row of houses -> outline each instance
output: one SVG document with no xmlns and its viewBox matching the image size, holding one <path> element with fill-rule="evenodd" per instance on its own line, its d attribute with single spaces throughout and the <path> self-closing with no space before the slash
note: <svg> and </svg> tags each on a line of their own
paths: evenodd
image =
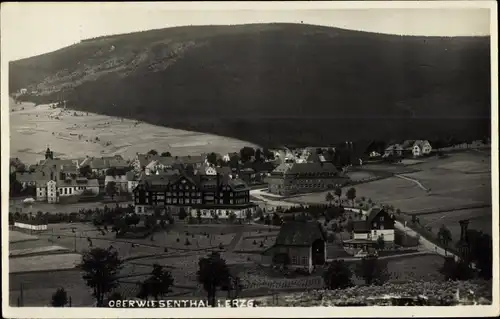
<svg viewBox="0 0 500 319">
<path fill-rule="evenodd" d="M 401 157 L 419 157 L 429 155 L 432 151 L 432 147 L 429 141 L 425 140 L 407 140 L 401 143 L 392 144 L 387 147 L 381 157 L 388 157 L 392 156 Z M 377 157 L 381 155 L 375 152 L 371 152 L 371 157 Z"/>
<path fill-rule="evenodd" d="M 208 163 L 206 155 L 194 156 L 165 157 L 148 154 L 138 154 L 130 160 L 125 160 L 119 155 L 107 157 L 88 157 L 77 159 L 62 159 L 54 158 L 53 152 L 47 147 L 44 159 L 26 169 L 18 169 L 20 161 L 11 160 L 11 172 L 16 172 L 16 180 L 25 188 L 30 186 L 33 191 L 29 194 L 36 195 L 36 200 L 58 203 L 63 197 L 94 196 L 107 193 L 107 187 L 109 183 L 113 182 L 116 188 L 116 193 L 132 195 L 134 190 L 141 182 L 149 177 L 162 179 L 183 172 L 191 173 L 204 170 L 208 167 L 216 170 L 219 175 L 241 180 L 246 184 L 261 183 L 264 178 L 275 166 L 269 163 L 254 163 L 253 167 L 244 167 L 240 169 L 231 168 L 227 166 L 216 167 Z"/>
</svg>

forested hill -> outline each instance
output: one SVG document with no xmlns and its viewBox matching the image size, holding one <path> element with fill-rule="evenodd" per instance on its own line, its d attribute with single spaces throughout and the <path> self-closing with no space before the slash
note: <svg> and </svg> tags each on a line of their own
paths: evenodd
<svg viewBox="0 0 500 319">
<path fill-rule="evenodd" d="M 40 103 L 65 99 L 72 108 L 106 114 L 135 118 L 162 125 L 226 135 L 262 144 L 281 144 L 292 143 L 317 145 L 330 141 L 381 138 L 428 138 L 438 135 L 452 135 L 462 138 L 481 137 L 488 133 L 490 110 L 490 50 L 489 37 L 459 37 L 447 38 L 386 35 L 300 24 L 256 24 L 232 26 L 197 26 L 179 27 L 91 39 L 54 52 L 10 63 L 9 81 L 11 93 L 24 88 L 38 93 L 23 97 Z"/>
</svg>

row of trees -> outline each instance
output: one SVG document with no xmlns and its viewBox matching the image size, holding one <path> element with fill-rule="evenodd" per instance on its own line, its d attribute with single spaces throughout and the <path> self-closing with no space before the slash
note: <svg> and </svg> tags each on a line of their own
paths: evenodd
<svg viewBox="0 0 500 319">
<path fill-rule="evenodd" d="M 124 265 L 124 261 L 119 257 L 118 253 L 114 248 L 110 247 L 109 249 L 97 248 L 93 248 L 83 253 L 81 263 L 78 265 L 82 272 L 82 277 L 88 287 L 92 290 L 92 294 L 96 302 L 96 307 L 106 307 L 105 300 L 115 300 L 124 299 L 122 295 L 116 290 L 119 286 L 119 274 Z M 197 272 L 197 279 L 206 292 L 209 301 L 212 307 L 216 306 L 215 298 L 218 290 L 222 290 L 227 291 L 228 298 L 236 298 L 243 287 L 242 286 L 239 278 L 231 273 L 224 259 L 216 252 L 212 252 L 211 254 L 199 260 L 199 269 Z M 151 298 L 158 300 L 171 292 L 174 285 L 174 279 L 170 271 L 164 267 L 158 264 L 154 264 L 150 275 L 140 284 L 139 291 L 135 297 L 142 299 L 147 299 Z M 52 296 L 51 304 L 55 307 L 63 307 L 68 305 L 69 301 L 67 293 L 63 288 L 59 288 Z"/>
</svg>

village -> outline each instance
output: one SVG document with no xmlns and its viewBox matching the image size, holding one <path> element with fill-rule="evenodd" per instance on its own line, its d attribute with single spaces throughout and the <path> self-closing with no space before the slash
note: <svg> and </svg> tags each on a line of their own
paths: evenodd
<svg viewBox="0 0 500 319">
<path fill-rule="evenodd" d="M 113 249 L 122 261 L 122 267 L 114 289 L 110 290 L 106 298 L 137 298 L 152 269 L 158 265 L 167 269 L 173 279 L 164 295 L 170 298 L 203 298 L 206 293 L 197 274 L 199 260 L 216 253 L 223 261 L 232 277 L 238 279 L 236 286 L 224 286 L 228 297 L 260 297 L 329 286 L 362 285 L 371 282 L 403 283 L 413 281 L 446 282 L 441 269 L 448 258 L 457 264 L 466 256 L 474 256 L 474 267 L 485 267 L 472 250 L 479 249 L 478 243 L 469 244 L 467 234 L 491 234 L 491 199 L 484 190 L 490 187 L 489 140 L 457 143 L 433 143 L 421 140 L 396 143 L 372 142 L 361 147 L 352 141 L 325 147 L 263 149 L 244 147 L 238 152 L 223 154 L 213 153 L 183 156 L 153 150 L 129 159 L 119 155 L 102 157 L 57 158 L 48 146 L 40 162 L 29 165 L 16 158 L 11 158 L 11 182 L 9 215 L 11 303 L 21 305 L 46 305 L 53 291 L 63 288 L 74 306 L 88 306 L 96 304 L 91 292 L 82 279 L 80 262 L 88 251 L 96 248 Z M 331 271 L 345 273 L 347 263 L 355 266 L 351 276 L 336 283 Z M 455 181 L 455 189 L 443 183 L 445 179 Z M 368 264 L 374 260 L 381 264 Z"/>
</svg>

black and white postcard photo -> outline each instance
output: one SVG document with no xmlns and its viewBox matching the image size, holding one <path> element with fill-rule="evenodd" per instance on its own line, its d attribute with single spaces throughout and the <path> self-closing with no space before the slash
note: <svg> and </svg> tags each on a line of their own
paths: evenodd
<svg viewBox="0 0 500 319">
<path fill-rule="evenodd" d="M 499 286 L 498 64 L 497 5 L 495 1 L 259 1 L 251 2 L 3 2 L 1 6 L 1 90 L 2 316 L 9 318 L 123 318 L 388 317 L 491 317 L 500 315 Z"/>
</svg>

